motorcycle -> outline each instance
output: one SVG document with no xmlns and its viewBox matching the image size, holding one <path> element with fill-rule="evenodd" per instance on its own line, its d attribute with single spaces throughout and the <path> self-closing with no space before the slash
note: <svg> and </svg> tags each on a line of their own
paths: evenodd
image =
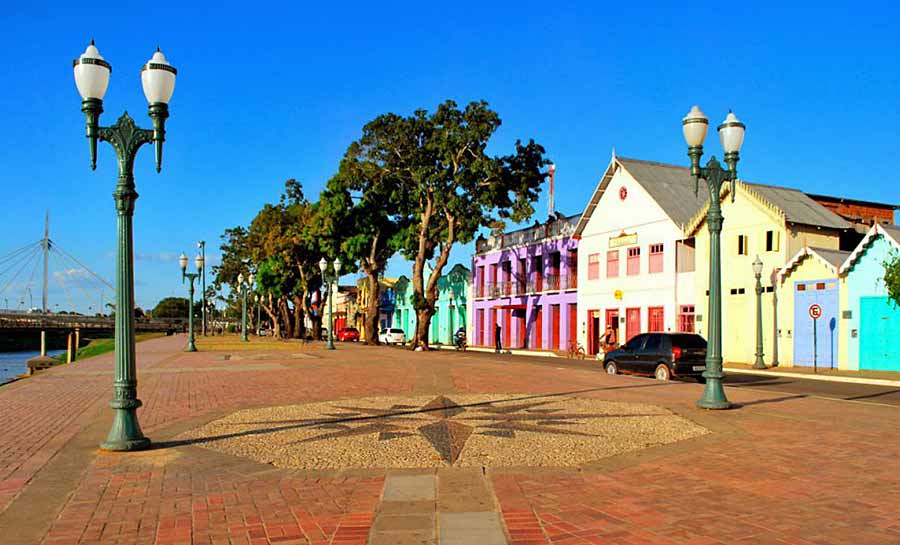
<svg viewBox="0 0 900 545">
<path fill-rule="evenodd" d="M 466 339 L 465 335 L 455 335 L 455 349 L 458 351 L 465 351 L 467 347 Z"/>
</svg>

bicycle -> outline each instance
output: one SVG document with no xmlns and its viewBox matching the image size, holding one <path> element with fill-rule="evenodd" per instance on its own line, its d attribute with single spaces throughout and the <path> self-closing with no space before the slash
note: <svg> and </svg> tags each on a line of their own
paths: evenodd
<svg viewBox="0 0 900 545">
<path fill-rule="evenodd" d="M 568 347 L 567 354 L 567 358 L 572 359 L 576 358 L 584 360 L 586 355 L 586 351 L 582 345 L 576 341 L 570 341 Z"/>
</svg>

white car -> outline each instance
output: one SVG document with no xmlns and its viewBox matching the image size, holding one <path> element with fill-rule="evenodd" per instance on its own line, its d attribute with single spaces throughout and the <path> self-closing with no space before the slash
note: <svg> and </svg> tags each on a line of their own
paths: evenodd
<svg viewBox="0 0 900 545">
<path fill-rule="evenodd" d="M 383 344 L 397 344 L 402 345 L 406 343 L 406 339 L 404 331 L 398 328 L 384 328 L 379 333 L 379 342 Z"/>
</svg>

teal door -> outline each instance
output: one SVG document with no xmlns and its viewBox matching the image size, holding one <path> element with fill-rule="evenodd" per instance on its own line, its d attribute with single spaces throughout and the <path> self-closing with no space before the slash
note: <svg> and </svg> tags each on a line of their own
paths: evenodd
<svg viewBox="0 0 900 545">
<path fill-rule="evenodd" d="M 859 369 L 869 370 L 900 371 L 900 344 L 896 341 L 900 333 L 900 310 L 886 297 L 860 297 Z"/>
</svg>

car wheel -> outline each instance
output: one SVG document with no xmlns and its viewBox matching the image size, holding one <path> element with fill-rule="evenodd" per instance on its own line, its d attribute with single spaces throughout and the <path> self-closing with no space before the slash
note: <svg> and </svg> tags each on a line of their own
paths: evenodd
<svg viewBox="0 0 900 545">
<path fill-rule="evenodd" d="M 664 382 L 669 380 L 671 375 L 668 366 L 664 364 L 659 364 L 655 371 L 655 378 L 660 381 Z"/>
<path fill-rule="evenodd" d="M 694 378 L 698 383 L 703 384 L 707 383 L 706 382 L 706 378 L 702 376 L 698 376 Z"/>
<path fill-rule="evenodd" d="M 615 375 L 618 374 L 617 363 L 614 360 L 610 361 L 606 364 L 606 370 L 607 374 L 611 375 Z"/>
</svg>

